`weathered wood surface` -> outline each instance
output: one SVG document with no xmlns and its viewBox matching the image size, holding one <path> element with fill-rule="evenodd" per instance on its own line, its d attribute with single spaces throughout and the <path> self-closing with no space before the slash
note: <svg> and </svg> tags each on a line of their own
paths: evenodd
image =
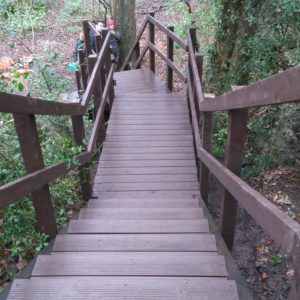
<svg viewBox="0 0 300 300">
<path fill-rule="evenodd" d="M 166 86 L 149 70 L 116 73 L 116 95 L 96 176 L 93 191 L 93 198 L 89 202 L 87 208 L 82 209 L 77 219 L 71 221 L 66 234 L 58 235 L 54 243 L 52 255 L 39 255 L 30 280 L 16 280 L 7 299 L 168 299 L 238 299 L 235 283 L 227 279 L 227 272 L 223 256 L 218 254 L 214 235 L 209 234 L 208 222 L 198 204 L 198 199 L 200 195 L 191 126 L 188 119 L 189 115 L 185 95 L 173 95 L 166 92 Z"/>
<path fill-rule="evenodd" d="M 55 278 L 37 278 L 29 280 L 15 280 L 10 295 L 9 300 L 39 300 L 43 299 L 52 300 L 80 299 L 91 300 L 99 299 L 112 300 L 131 299 L 136 300 L 140 299 L 155 300 L 177 300 L 190 299 L 205 300 L 209 299 L 234 300 L 238 300 L 236 287 L 234 282 L 223 278 L 193 278 L 189 277 L 179 278 L 157 277 L 72 277 L 68 278 L 64 277 L 57 277 Z"/>
</svg>

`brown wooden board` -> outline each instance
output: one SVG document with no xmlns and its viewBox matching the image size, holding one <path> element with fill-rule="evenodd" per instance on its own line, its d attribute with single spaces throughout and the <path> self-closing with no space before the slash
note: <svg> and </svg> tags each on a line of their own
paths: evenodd
<svg viewBox="0 0 300 300">
<path fill-rule="evenodd" d="M 119 183 L 123 182 L 127 183 L 134 182 L 189 182 L 197 182 L 197 178 L 196 174 L 162 174 L 158 175 L 154 174 L 148 174 L 144 175 L 138 174 L 140 175 L 97 175 L 95 178 L 95 183 L 110 183 L 114 182 Z"/>
<path fill-rule="evenodd" d="M 193 153 L 194 155 L 194 150 L 191 146 L 189 147 L 180 147 L 180 149 L 178 149 L 178 147 L 134 147 L 109 147 L 105 144 L 103 149 L 102 154 L 135 154 L 162 153 L 176 153 L 180 152 L 181 154 L 184 153 Z"/>
<path fill-rule="evenodd" d="M 126 199 L 171 199 L 196 199 L 198 200 L 200 196 L 200 192 L 198 191 L 185 191 L 182 190 L 178 191 L 123 191 L 101 192 L 94 192 L 94 196 L 100 199 L 121 199 L 119 200 Z"/>
<path fill-rule="evenodd" d="M 69 223 L 68 233 L 136 233 L 208 233 L 209 231 L 208 224 L 206 219 L 200 219 L 198 220 L 102 220 L 71 220 L 70 225 Z"/>
<path fill-rule="evenodd" d="M 159 220 L 168 219 L 172 220 L 181 219 L 199 219 L 203 218 L 202 208 L 131 208 L 127 209 L 123 208 L 115 208 L 107 209 L 109 208 L 102 209 L 88 208 L 84 208 L 80 210 L 79 219 L 97 219 L 102 220 L 106 219 L 111 220 Z"/>
<path fill-rule="evenodd" d="M 195 154 L 193 153 L 132 153 L 134 154 L 128 153 L 106 153 L 102 155 L 101 156 L 101 161 L 111 161 L 120 160 L 124 161 L 133 160 L 183 160 L 191 160 L 195 159 Z"/>
<path fill-rule="evenodd" d="M 199 207 L 198 200 L 190 198 L 178 199 L 171 198 L 171 199 L 164 198 L 152 199 L 145 199 L 141 198 L 139 199 L 114 198 L 110 199 L 91 199 L 88 204 L 88 208 L 184 208 Z"/>
<path fill-rule="evenodd" d="M 65 277 L 61 278 L 35 278 L 30 280 L 26 279 L 18 279 L 14 281 L 8 300 L 39 300 L 43 299 L 52 300 L 72 300 L 79 299 L 80 295 L 84 295 L 84 300 L 93 300 L 97 299 L 102 300 L 120 300 L 129 299 L 136 300 L 140 299 L 155 300 L 177 300 L 190 299 L 205 300 L 209 299 L 216 300 L 239 300 L 234 280 L 230 281 L 224 278 L 196 278 L 180 277 L 178 278 L 158 277 Z"/>
<path fill-rule="evenodd" d="M 178 252 L 182 251 L 186 252 L 201 251 L 199 252 L 208 251 L 217 251 L 216 246 L 215 237 L 212 235 L 203 233 L 201 234 L 96 234 L 87 234 L 57 235 L 53 248 L 53 252 L 93 252 L 112 251 L 114 252 L 119 251 L 123 252 L 128 251 L 139 251 Z"/>
<path fill-rule="evenodd" d="M 213 252 L 100 252 L 77 253 L 67 252 L 58 252 L 51 255 L 39 255 L 33 271 L 32 276 L 127 276 L 192 276 L 215 277 L 223 277 L 227 276 L 224 258 Z"/>
<path fill-rule="evenodd" d="M 199 191 L 199 182 L 149 182 L 127 183 L 97 183 L 97 181 L 94 185 L 94 192 L 100 191 L 98 192 L 107 191 L 156 191 L 154 190 L 160 191 L 167 190 L 165 191 L 188 190 L 186 191 L 194 190 Z"/>
<path fill-rule="evenodd" d="M 122 124 L 120 125 L 109 123 L 108 129 L 108 133 L 111 132 L 115 131 L 119 132 L 118 131 L 124 132 L 122 131 L 137 130 L 157 130 L 161 131 L 162 130 L 191 130 L 191 126 L 188 124 L 172 124 L 168 125 L 160 124 L 148 125 L 150 124 L 144 125 L 126 125 Z"/>
<path fill-rule="evenodd" d="M 129 168 L 99 168 L 97 171 L 96 176 L 113 175 L 145 175 L 149 174 L 153 175 L 168 174 L 197 174 L 197 171 L 196 167 L 141 167 L 137 168 L 131 167 L 133 168 L 127 167 Z"/>
<path fill-rule="evenodd" d="M 115 167 L 120 168 L 126 167 L 124 168 L 131 167 L 192 167 L 196 166 L 195 160 L 152 160 L 148 159 L 146 160 L 115 160 L 111 161 L 105 160 L 100 160 L 99 165 L 100 168 L 111 168 Z"/>
<path fill-rule="evenodd" d="M 162 147 L 167 147 L 171 148 L 172 147 L 176 148 L 180 153 L 181 147 L 193 147 L 193 143 L 192 140 L 188 141 L 182 140 L 184 141 L 128 141 L 112 142 L 106 141 L 104 144 L 105 149 L 110 148 L 123 148 L 121 149 L 128 148 L 137 148 L 141 147 L 141 148 Z"/>
</svg>

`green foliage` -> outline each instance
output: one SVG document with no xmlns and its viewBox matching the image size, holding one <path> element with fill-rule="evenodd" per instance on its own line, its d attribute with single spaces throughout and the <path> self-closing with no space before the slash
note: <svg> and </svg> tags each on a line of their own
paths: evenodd
<svg viewBox="0 0 300 300">
<path fill-rule="evenodd" d="M 30 1 L 27 1 L 1 0 L 4 2 L 1 6 L 0 11 L 0 32 L 3 33 L 9 34 L 10 36 L 19 38 L 24 35 L 29 31 L 35 30 L 42 29 L 45 25 L 44 19 L 46 15 L 46 11 L 50 1 L 43 0 L 33 1 L 31 5 Z"/>
<path fill-rule="evenodd" d="M 225 153 L 226 142 L 227 136 L 227 128 L 228 124 L 227 115 L 226 113 L 220 113 L 215 113 L 214 116 L 214 121 L 213 142 L 213 154 L 217 157 L 222 158 L 220 157 L 224 157 Z"/>
<path fill-rule="evenodd" d="M 47 45 L 42 53 L 33 57 L 33 69 L 30 77 L 31 83 L 31 92 L 32 96 L 38 97 L 44 99 L 57 101 L 61 93 L 69 89 L 69 82 L 62 76 L 58 74 L 55 70 L 55 66 L 62 64 L 58 53 L 54 51 Z"/>
</svg>

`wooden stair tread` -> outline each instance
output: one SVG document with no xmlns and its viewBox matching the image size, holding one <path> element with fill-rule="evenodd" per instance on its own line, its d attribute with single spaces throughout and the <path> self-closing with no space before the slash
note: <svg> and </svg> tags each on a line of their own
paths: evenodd
<svg viewBox="0 0 300 300">
<path fill-rule="evenodd" d="M 109 300 L 113 299 L 118 300 L 125 299 L 140 300 L 145 299 L 150 300 L 184 300 L 182 299 L 205 300 L 209 299 L 218 300 L 235 300 L 239 299 L 237 293 L 235 282 L 222 278 L 201 278 L 185 277 L 181 278 L 159 277 L 86 277 L 54 278 L 15 279 L 8 300 L 39 300 L 43 299 L 52 300 L 71 300 L 78 299 L 93 300 L 97 299 L 102 300 Z"/>
<path fill-rule="evenodd" d="M 113 219 L 122 220 L 160 220 L 167 219 L 165 220 L 188 219 L 203 219 L 203 213 L 201 208 L 131 208 L 127 209 L 123 208 L 107 208 L 103 209 L 89 208 L 85 208 L 80 210 L 79 219 L 101 219 L 115 220 Z"/>
<path fill-rule="evenodd" d="M 216 251 L 216 244 L 214 235 L 204 233 L 200 234 L 195 233 L 191 234 L 75 234 L 69 235 L 71 234 L 57 235 L 53 248 L 53 252 L 66 251 L 70 252 L 99 251 L 145 251 L 172 252 L 205 251 Z"/>
<path fill-rule="evenodd" d="M 163 174 L 159 175 L 153 174 L 147 174 L 145 175 L 141 174 L 135 175 L 131 175 L 125 174 L 127 175 L 97 175 L 94 180 L 95 183 L 101 182 L 102 183 L 117 182 L 121 183 L 122 182 L 126 183 L 135 182 L 197 182 L 197 178 L 196 174 Z"/>
<path fill-rule="evenodd" d="M 197 170 L 196 167 L 142 167 L 136 168 L 132 167 L 122 168 L 114 167 L 116 168 L 98 168 L 97 171 L 96 176 L 115 175 L 156 175 L 165 174 L 163 175 L 170 174 L 175 174 L 175 175 L 179 174 L 183 175 L 184 174 L 197 174 Z"/>
<path fill-rule="evenodd" d="M 208 223 L 206 219 L 199 219 L 197 220 L 71 220 L 68 229 L 67 233 L 209 233 Z"/>
<path fill-rule="evenodd" d="M 226 277 L 227 275 L 225 264 L 224 257 L 214 252 L 100 252 L 55 252 L 50 255 L 39 255 L 33 271 L 32 276 L 192 276 L 215 277 Z"/>
<path fill-rule="evenodd" d="M 95 199 L 91 199 L 88 204 L 88 208 L 161 208 L 181 208 L 194 207 L 198 207 L 198 199 L 126 199 L 114 198 L 112 199 L 100 199 L 102 200 Z"/>
</svg>

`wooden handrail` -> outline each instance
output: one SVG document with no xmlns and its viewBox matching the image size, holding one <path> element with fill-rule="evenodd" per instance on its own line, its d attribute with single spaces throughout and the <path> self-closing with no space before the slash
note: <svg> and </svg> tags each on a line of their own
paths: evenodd
<svg viewBox="0 0 300 300">
<path fill-rule="evenodd" d="M 122 72 L 124 70 L 130 59 L 138 43 L 146 28 L 148 23 L 150 23 L 154 25 L 161 31 L 167 35 L 167 37 L 174 41 L 176 43 L 185 51 L 187 51 L 188 47 L 186 43 L 179 38 L 168 28 L 162 24 L 157 20 L 153 17 L 149 15 L 147 15 L 143 22 L 140 30 L 136 38 L 127 55 L 121 68 Z"/>
<path fill-rule="evenodd" d="M 162 60 L 166 62 L 166 64 L 182 79 L 185 83 L 186 78 L 185 77 L 182 73 L 168 57 L 161 52 L 157 47 L 150 42 L 147 43 L 149 49 L 150 48 L 153 51 L 159 56 L 160 56 Z"/>
<path fill-rule="evenodd" d="M 249 85 L 216 97 L 213 99 L 205 99 L 201 105 L 201 111 L 217 111 L 253 107 L 298 101 L 300 100 L 300 87 L 299 83 L 300 73 L 300 65 L 264 79 L 253 83 Z"/>
<path fill-rule="evenodd" d="M 88 143 L 87 150 L 82 153 L 75 156 L 74 159 L 78 161 L 78 165 L 68 167 L 64 161 L 41 169 L 31 173 L 7 184 L 0 186 L 0 210 L 8 205 L 17 201 L 23 197 L 46 185 L 50 182 L 66 174 L 71 170 L 80 166 L 84 166 L 91 158 L 95 154 L 94 146 L 95 146 L 100 125 L 104 117 L 104 109 L 106 101 L 111 92 L 111 87 L 113 83 L 113 78 L 114 66 L 110 64 L 110 68 L 101 97 L 101 101 Z M 105 56 L 109 56 L 110 38 L 109 33 L 104 42 L 100 52 L 97 56 L 97 60 L 91 74 L 87 88 L 84 94 L 82 103 L 70 104 L 54 102 L 17 95 L 13 95 L 4 93 L 0 93 L 0 111 L 10 113 L 29 115 L 41 114 L 42 115 L 68 115 L 73 117 L 82 116 L 86 113 L 90 99 L 94 91 L 97 76 L 104 63 L 109 62 Z"/>
</svg>

